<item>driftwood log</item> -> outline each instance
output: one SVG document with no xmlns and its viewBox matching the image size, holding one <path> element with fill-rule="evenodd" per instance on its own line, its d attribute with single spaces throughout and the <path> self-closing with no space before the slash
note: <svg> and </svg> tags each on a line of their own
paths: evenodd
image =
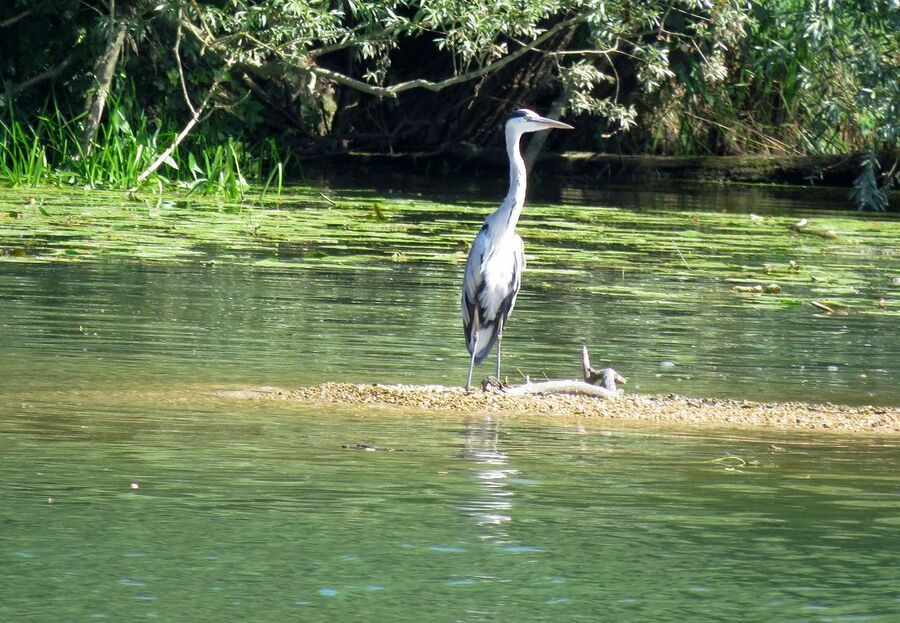
<svg viewBox="0 0 900 623">
<path fill-rule="evenodd" d="M 800 234 L 805 234 L 812 235 L 828 239 L 839 239 L 840 235 L 835 230 L 823 230 L 810 227 L 808 219 L 804 218 L 794 223 L 788 225 L 788 228 Z"/>
<path fill-rule="evenodd" d="M 613 400 L 617 399 L 623 394 L 623 390 L 616 388 L 618 383 L 624 384 L 628 381 L 611 367 L 604 368 L 597 370 L 591 367 L 587 346 L 582 346 L 583 380 L 551 380 L 534 383 L 527 379 L 524 384 L 516 386 L 506 386 L 491 377 L 485 380 L 482 384 L 483 391 L 499 391 L 513 396 L 530 395 L 546 395 L 561 394 L 593 396 Z"/>
</svg>

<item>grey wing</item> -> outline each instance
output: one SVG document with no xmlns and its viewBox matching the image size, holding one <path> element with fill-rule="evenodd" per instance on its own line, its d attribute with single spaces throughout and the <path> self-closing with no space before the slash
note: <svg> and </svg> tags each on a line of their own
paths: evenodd
<svg viewBox="0 0 900 623">
<path fill-rule="evenodd" d="M 497 340 L 499 332 L 514 305 L 525 263 L 523 242 L 519 236 L 513 235 L 512 240 L 502 241 L 500 247 L 495 246 L 496 241 L 491 241 L 486 225 L 473 242 L 467 262 L 461 300 L 461 310 L 468 352 L 474 354 L 476 364 L 481 362 Z"/>
<path fill-rule="evenodd" d="M 515 261 L 514 277 L 511 296 L 508 307 L 505 314 L 505 318 L 511 313 L 514 307 L 516 298 L 521 285 L 522 275 L 524 271 L 526 264 L 524 252 L 524 241 L 517 235 L 515 235 L 517 245 L 514 253 Z"/>
<path fill-rule="evenodd" d="M 476 237 L 469 252 L 465 269 L 461 301 L 461 314 L 467 343 L 471 342 L 471 336 L 473 325 L 478 324 L 478 293 L 483 280 L 482 265 L 489 246 L 486 225 Z"/>
</svg>

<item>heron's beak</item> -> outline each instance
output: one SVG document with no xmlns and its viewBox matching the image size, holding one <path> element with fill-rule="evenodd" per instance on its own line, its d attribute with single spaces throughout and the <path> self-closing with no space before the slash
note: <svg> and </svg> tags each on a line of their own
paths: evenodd
<svg viewBox="0 0 900 623">
<path fill-rule="evenodd" d="M 573 126 L 560 121 L 544 117 L 539 118 L 534 120 L 534 122 L 540 123 L 548 129 L 566 129 L 570 130 L 575 128 Z"/>
</svg>

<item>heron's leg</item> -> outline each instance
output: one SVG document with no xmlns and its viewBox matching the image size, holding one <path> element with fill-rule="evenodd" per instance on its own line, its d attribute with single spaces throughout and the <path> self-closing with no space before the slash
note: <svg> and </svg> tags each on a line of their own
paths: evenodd
<svg viewBox="0 0 900 623">
<path fill-rule="evenodd" d="M 503 328 L 503 321 L 502 316 L 499 321 L 500 327 L 498 332 L 497 351 L 497 356 L 496 377 L 498 382 L 500 381 L 501 359 L 502 332 Z"/>
<path fill-rule="evenodd" d="M 470 364 L 466 386 L 465 391 L 470 393 L 471 389 L 471 384 L 474 365 L 475 353 L 477 349 L 473 348 L 473 352 L 470 360 Z"/>
</svg>

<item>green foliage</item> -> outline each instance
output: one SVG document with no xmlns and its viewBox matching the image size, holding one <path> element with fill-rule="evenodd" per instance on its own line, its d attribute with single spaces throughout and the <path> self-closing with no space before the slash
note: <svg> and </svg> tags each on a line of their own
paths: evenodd
<svg viewBox="0 0 900 623">
<path fill-rule="evenodd" d="M 134 99 L 111 98 L 106 122 L 101 126 L 91 154 L 87 155 L 80 149 L 78 118 L 69 119 L 51 102 L 32 124 L 15 118 L 13 104 L 7 103 L 7 120 L 0 119 L 0 179 L 13 186 L 36 186 L 41 184 L 74 185 L 90 188 L 131 189 L 139 186 L 138 177 L 176 137 L 175 124 L 151 120 L 143 111 L 133 109 L 128 103 Z M 250 185 L 247 179 L 264 186 L 264 192 L 273 187 L 281 192 L 284 170 L 290 156 L 281 154 L 275 142 L 269 139 L 254 147 L 233 137 L 205 130 L 199 132 L 175 150 L 159 171 L 149 178 L 149 183 L 187 189 L 193 192 L 222 194 L 230 198 L 242 198 Z"/>
<path fill-rule="evenodd" d="M 2 177 L 18 185 L 52 178 L 97 187 L 131 187 L 193 116 L 200 122 L 150 181 L 186 185 L 200 192 L 244 193 L 248 180 L 273 183 L 285 174 L 285 149 L 272 150 L 273 140 L 311 150 L 359 148 L 423 150 L 464 139 L 494 145 L 497 134 L 472 128 L 495 127 L 505 111 L 519 105 L 556 109 L 577 120 L 580 132 L 566 138 L 571 148 L 684 155 L 758 153 L 808 154 L 892 150 L 900 138 L 900 7 L 895 0 L 777 0 L 760 4 L 729 0 L 378 0 L 287 2 L 283 0 L 125 0 L 115 3 L 16 0 L 0 10 L 0 24 L 22 10 L 34 11 L 0 33 L 1 76 L 7 92 L 2 118 Z M 93 154 L 81 154 L 78 149 L 85 99 L 95 87 L 94 69 L 116 24 L 128 23 L 128 35 Z M 36 48 L 27 42 L 47 39 L 51 44 Z"/>
<path fill-rule="evenodd" d="M 648 125 L 666 126 L 657 136 L 664 149 L 684 153 L 733 153 L 762 152 L 811 154 L 890 149 L 897 145 L 900 130 L 900 5 L 889 0 L 870 0 L 859 2 L 781 0 L 757 4 L 746 14 L 744 38 L 711 48 L 715 60 L 697 72 L 698 57 L 689 56 L 674 68 L 681 84 L 671 84 L 662 97 L 653 101 L 644 118 Z"/>
</svg>

